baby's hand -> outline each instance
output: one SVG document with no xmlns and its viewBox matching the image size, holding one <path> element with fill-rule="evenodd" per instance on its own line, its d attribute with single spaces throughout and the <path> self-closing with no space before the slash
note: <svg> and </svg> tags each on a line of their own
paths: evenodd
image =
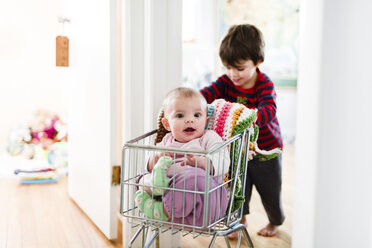
<svg viewBox="0 0 372 248">
<path fill-rule="evenodd" d="M 187 157 L 185 158 L 183 158 L 181 164 L 179 165 L 184 166 L 186 164 L 190 166 L 191 166 L 195 167 L 197 164 L 198 168 L 199 166 L 200 168 L 198 158 L 199 157 L 201 156 L 197 156 L 189 154 L 185 156 Z"/>
<path fill-rule="evenodd" d="M 206 159 L 204 156 L 200 156 L 188 154 L 185 160 L 184 158 L 180 164 L 182 166 L 188 165 L 193 167 L 197 167 L 200 168 L 204 170 L 206 169 Z M 211 171 L 213 171 L 213 166 L 211 166 Z"/>
<path fill-rule="evenodd" d="M 164 152 L 159 152 L 161 151 L 157 152 L 156 152 L 151 156 L 150 157 L 148 161 L 147 168 L 147 169 L 150 173 L 153 169 L 153 168 L 160 158 L 164 156 L 168 156 L 172 158 L 174 157 L 174 153 Z"/>
<path fill-rule="evenodd" d="M 162 152 L 158 151 L 160 152 L 155 152 L 155 156 L 154 154 L 156 162 L 162 157 L 165 156 L 171 157 L 173 159 L 175 155 L 175 153 L 169 152 Z"/>
<path fill-rule="evenodd" d="M 163 156 L 168 156 L 172 158 L 173 160 L 177 155 L 178 154 L 171 152 L 167 152 L 164 154 L 165 153 L 161 153 L 165 155 Z"/>
</svg>

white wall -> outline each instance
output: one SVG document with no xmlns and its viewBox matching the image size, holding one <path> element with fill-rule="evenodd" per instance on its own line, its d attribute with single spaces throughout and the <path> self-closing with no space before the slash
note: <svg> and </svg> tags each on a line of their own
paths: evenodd
<svg viewBox="0 0 372 248">
<path fill-rule="evenodd" d="M 277 95 L 277 116 L 280 124 L 282 136 L 285 143 L 288 142 L 294 142 L 296 134 L 296 116 L 297 94 L 297 89 L 294 87 L 277 87 L 275 88 Z"/>
<path fill-rule="evenodd" d="M 197 89 L 198 89 L 208 86 L 210 82 L 215 80 L 219 76 L 219 72 L 216 61 L 220 42 L 219 37 L 218 16 L 220 11 L 218 7 L 218 1 L 212 0 L 205 0 L 201 1 L 197 0 L 183 0 L 183 21 L 182 25 L 183 39 L 189 42 L 183 43 L 183 58 L 182 63 L 183 85 Z M 212 75 L 210 79 L 204 78 L 208 74 Z M 193 43 L 189 41 L 193 39 Z"/>
<path fill-rule="evenodd" d="M 65 96 L 66 92 L 61 77 L 61 73 L 67 68 L 55 68 L 55 40 L 56 36 L 61 34 L 62 30 L 62 24 L 57 23 L 57 17 L 63 13 L 63 4 L 64 0 L 54 0 L 50 1 L 36 0 L 31 1 L 23 0 L 14 0 L 10 1 L 0 1 L 0 119 L 0 144 L 7 141 L 9 130 L 12 126 L 22 124 L 31 118 L 33 111 L 39 108 L 46 108 L 66 116 L 67 109 Z"/>
<path fill-rule="evenodd" d="M 368 27 L 372 20 L 371 12 L 372 2 L 365 0 L 350 1 L 346 0 L 336 1 L 324 0 L 324 11 L 327 15 L 323 24 L 323 43 L 322 84 L 320 122 L 320 141 L 318 183 L 317 187 L 316 220 L 316 247 L 371 247 L 372 238 L 370 234 L 372 227 L 370 220 L 372 215 L 372 206 L 370 190 L 372 186 L 372 162 L 368 156 L 372 150 L 371 111 L 372 105 L 371 101 L 372 83 L 371 77 L 372 35 Z"/>
<path fill-rule="evenodd" d="M 163 100 L 167 92 L 172 89 L 182 85 L 182 66 L 181 68 L 182 59 L 181 20 L 182 0 L 129 0 L 124 2 L 123 7 L 123 26 L 122 30 L 123 64 L 122 68 L 123 78 L 122 107 L 124 115 L 123 118 L 123 140 L 124 142 L 157 128 L 157 117 Z"/>
<path fill-rule="evenodd" d="M 372 52 L 372 34 L 367 26 L 372 22 L 372 2 L 367 0 L 350 1 L 346 0 L 323 0 L 303 1 L 301 3 L 301 21 L 300 64 L 299 68 L 296 157 L 295 213 L 294 218 L 293 247 L 309 248 L 314 247 L 372 247 L 372 196 L 370 192 L 372 187 L 371 146 L 372 135 L 371 128 L 371 97 L 372 87 L 370 71 Z"/>
</svg>

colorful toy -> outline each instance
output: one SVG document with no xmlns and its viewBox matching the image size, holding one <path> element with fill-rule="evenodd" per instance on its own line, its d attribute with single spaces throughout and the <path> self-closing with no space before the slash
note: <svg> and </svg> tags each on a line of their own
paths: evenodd
<svg viewBox="0 0 372 248">
<path fill-rule="evenodd" d="M 9 141 L 7 149 L 8 153 L 13 156 L 22 155 L 29 159 L 47 160 L 50 165 L 62 167 L 67 167 L 67 126 L 64 122 L 60 120 L 59 116 L 47 110 L 39 110 L 35 112 L 34 116 L 29 125 L 17 128 L 12 130 L 9 136 Z"/>
</svg>

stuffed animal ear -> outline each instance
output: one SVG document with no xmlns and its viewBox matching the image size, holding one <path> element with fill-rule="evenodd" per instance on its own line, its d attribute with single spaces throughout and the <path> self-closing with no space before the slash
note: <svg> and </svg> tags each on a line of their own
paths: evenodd
<svg viewBox="0 0 372 248">
<path fill-rule="evenodd" d="M 158 122 L 157 120 L 158 127 L 156 136 L 155 141 L 155 145 L 162 141 L 162 140 L 164 137 L 169 131 L 165 129 L 162 123 L 162 119 L 164 118 L 164 112 L 163 108 L 161 108 L 158 117 Z"/>
</svg>

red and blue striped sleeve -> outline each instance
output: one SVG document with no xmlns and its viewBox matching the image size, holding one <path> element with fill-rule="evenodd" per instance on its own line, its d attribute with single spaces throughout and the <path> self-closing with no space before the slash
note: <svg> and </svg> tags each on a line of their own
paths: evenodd
<svg viewBox="0 0 372 248">
<path fill-rule="evenodd" d="M 206 99 L 207 103 L 211 103 L 215 100 L 220 98 L 224 98 L 224 96 L 223 94 L 225 90 L 223 89 L 227 86 L 223 77 L 225 76 L 221 76 L 214 82 L 209 86 L 206 87 L 200 90 L 200 92 L 204 97 Z"/>
<path fill-rule="evenodd" d="M 259 125 L 259 127 L 263 127 L 267 125 L 269 123 L 273 121 L 276 116 L 276 94 L 274 88 L 274 84 L 270 81 L 260 81 L 258 85 L 257 86 L 257 93 L 258 97 L 257 98 L 258 102 L 257 109 L 258 110 L 257 114 L 258 116 L 257 121 Z"/>
</svg>

